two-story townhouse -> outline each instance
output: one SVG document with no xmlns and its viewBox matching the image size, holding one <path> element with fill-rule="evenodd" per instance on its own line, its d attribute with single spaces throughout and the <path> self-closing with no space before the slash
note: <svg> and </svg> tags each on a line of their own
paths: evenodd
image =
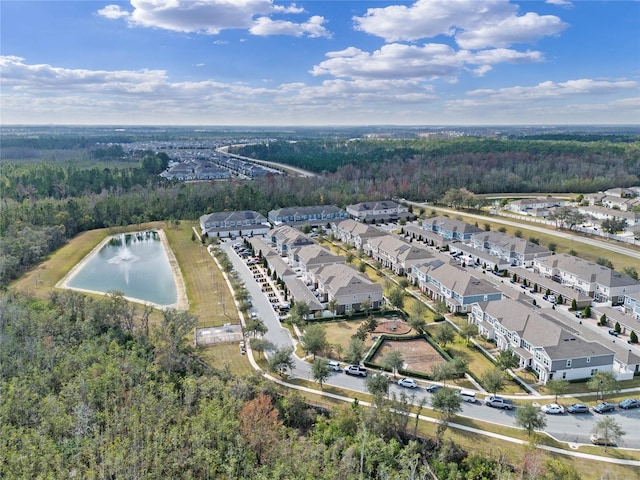
<svg viewBox="0 0 640 480">
<path fill-rule="evenodd" d="M 387 234 L 383 236 L 373 238 L 369 238 L 363 246 L 363 250 L 367 255 L 375 260 L 380 262 L 383 267 L 391 270 L 398 275 L 403 276 L 410 272 L 413 266 L 424 262 L 433 256 L 426 247 L 420 246 L 407 242 L 399 237 Z"/>
<path fill-rule="evenodd" d="M 348 219 L 331 223 L 331 232 L 338 240 L 357 249 L 362 249 L 365 242 L 370 238 L 380 237 L 387 234 L 385 232 L 375 227 L 358 222 L 352 219 Z"/>
<path fill-rule="evenodd" d="M 235 211 L 231 212 L 218 212 L 204 215 L 200 217 L 199 221 L 201 233 L 209 236 L 224 237 L 239 235 L 248 235 L 248 236 L 265 234 L 271 227 L 266 218 L 258 212 L 254 211 Z"/>
<path fill-rule="evenodd" d="M 268 218 L 271 223 L 276 226 L 282 224 L 308 224 L 314 226 L 324 226 L 334 221 L 349 218 L 349 214 L 344 210 L 332 205 L 323 205 L 319 206 L 288 207 L 272 210 L 268 212 Z"/>
<path fill-rule="evenodd" d="M 463 268 L 446 263 L 439 259 L 412 268 L 412 274 L 415 278 L 421 291 L 434 300 L 445 302 L 449 310 L 456 313 L 470 311 L 473 304 L 481 302 L 499 301 L 502 297 L 502 292 L 489 282 L 483 279 L 475 277 Z"/>
<path fill-rule="evenodd" d="M 633 316 L 636 320 L 640 321 L 640 293 L 632 293 L 634 294 L 627 293 L 624 297 L 624 307 L 626 313 Z"/>
<path fill-rule="evenodd" d="M 316 244 L 312 244 L 292 249 L 289 253 L 288 257 L 289 265 L 300 273 L 304 282 L 310 284 L 315 282 L 312 271 L 316 268 L 324 265 L 341 264 L 345 264 L 347 260 L 343 256 L 334 254 L 331 251 Z"/>
<path fill-rule="evenodd" d="M 288 257 L 291 250 L 308 245 L 314 245 L 315 243 L 312 238 L 302 233 L 298 230 L 288 225 L 282 225 L 270 230 L 267 234 L 276 252 L 283 257 Z"/>
<path fill-rule="evenodd" d="M 316 283 L 316 288 L 319 294 L 318 299 L 324 302 L 336 301 L 336 314 L 344 314 L 350 312 L 357 312 L 363 310 L 367 304 L 369 309 L 379 309 L 385 302 L 381 285 L 370 281 L 366 275 L 360 273 L 354 268 L 345 264 L 334 264 L 314 268 L 313 273 Z"/>
<path fill-rule="evenodd" d="M 534 270 L 544 276 L 564 285 L 579 291 L 594 299 L 594 301 L 603 303 L 610 302 L 614 305 L 623 304 L 625 295 L 631 295 L 640 293 L 640 282 L 626 275 L 604 266 L 566 254 L 559 254 L 551 257 L 537 258 L 534 263 Z"/>
<path fill-rule="evenodd" d="M 467 223 L 463 221 L 444 216 L 437 216 L 422 221 L 422 227 L 426 230 L 434 232 L 447 240 L 452 240 L 467 241 L 471 239 L 473 235 L 482 232 L 483 230 L 476 226 Z"/>
<path fill-rule="evenodd" d="M 367 223 L 375 223 L 391 221 L 395 222 L 401 219 L 406 219 L 412 217 L 407 207 L 390 200 L 383 201 L 365 202 L 346 206 L 346 210 L 352 218 L 360 222 Z"/>
<path fill-rule="evenodd" d="M 537 198 L 528 198 L 516 200 L 508 203 L 507 210 L 518 213 L 527 215 L 542 216 L 542 212 L 547 211 L 553 208 L 564 206 L 566 202 L 560 199 L 551 197 L 539 197 Z"/>
<path fill-rule="evenodd" d="M 582 213 L 599 220 L 615 220 L 613 219 L 624 220 L 627 222 L 627 227 L 632 227 L 638 225 L 640 222 L 640 214 L 630 211 L 626 211 L 609 208 L 602 206 L 582 206 L 577 209 Z"/>
<path fill-rule="evenodd" d="M 523 238 L 518 237 L 499 232 L 481 232 L 473 235 L 470 241 L 471 248 L 484 252 L 508 262 L 513 266 L 532 266 L 535 259 L 550 256 L 554 253 L 553 252 L 541 246 Z"/>
<path fill-rule="evenodd" d="M 475 304 L 468 318 L 470 322 L 477 325 L 481 334 L 490 339 L 495 339 L 500 350 L 511 350 L 518 356 L 520 368 L 530 368 L 538 374 L 540 383 L 545 384 L 550 380 L 557 379 L 575 380 L 580 379 L 588 379 L 600 371 L 613 372 L 615 353 L 598 342 L 586 341 L 574 333 L 564 328 L 557 322 L 536 310 L 519 302 L 506 298 L 500 301 Z"/>
</svg>

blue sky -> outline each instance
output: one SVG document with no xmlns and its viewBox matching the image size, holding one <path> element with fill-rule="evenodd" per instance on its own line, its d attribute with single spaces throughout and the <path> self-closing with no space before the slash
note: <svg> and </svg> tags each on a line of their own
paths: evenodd
<svg viewBox="0 0 640 480">
<path fill-rule="evenodd" d="M 353 1 L 345 0 L 284 2 L 277 0 L 248 0 L 14 1 L 0 0 L 0 121 L 5 124 L 210 125 L 363 125 L 367 124 L 434 125 L 611 124 L 640 124 L 640 1 L 614 1 L 555 0 L 537 1 L 477 0 Z"/>
</svg>

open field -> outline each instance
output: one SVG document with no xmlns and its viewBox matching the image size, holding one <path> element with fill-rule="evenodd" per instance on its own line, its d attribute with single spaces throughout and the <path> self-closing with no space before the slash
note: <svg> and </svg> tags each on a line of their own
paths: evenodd
<svg viewBox="0 0 640 480">
<path fill-rule="evenodd" d="M 433 366 L 444 363 L 445 359 L 424 339 L 418 339 L 414 340 L 399 341 L 387 340 L 384 341 L 372 359 L 373 362 L 380 364 L 384 361 L 384 356 L 392 351 L 399 351 L 402 355 L 405 362 L 405 369 L 418 372 L 430 373 Z"/>
</svg>

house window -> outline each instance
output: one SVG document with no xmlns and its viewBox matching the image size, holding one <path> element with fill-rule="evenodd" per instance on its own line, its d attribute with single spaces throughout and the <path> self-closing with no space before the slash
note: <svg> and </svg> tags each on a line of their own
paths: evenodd
<svg viewBox="0 0 640 480">
<path fill-rule="evenodd" d="M 566 372 L 563 372 L 562 377 L 562 379 L 566 379 Z"/>
<path fill-rule="evenodd" d="M 571 362 L 573 362 L 569 359 L 568 361 L 567 359 L 566 366 L 567 368 L 571 368 Z"/>
<path fill-rule="evenodd" d="M 594 369 L 592 369 L 590 373 L 591 376 L 594 376 L 596 373 L 597 375 L 598 369 L 596 368 Z"/>
<path fill-rule="evenodd" d="M 590 363 L 591 359 L 590 357 L 587 357 L 586 362 L 589 363 Z"/>
</svg>

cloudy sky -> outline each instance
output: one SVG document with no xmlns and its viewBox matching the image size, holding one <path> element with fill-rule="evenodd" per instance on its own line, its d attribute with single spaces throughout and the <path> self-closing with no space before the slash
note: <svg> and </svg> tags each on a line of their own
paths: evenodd
<svg viewBox="0 0 640 480">
<path fill-rule="evenodd" d="M 1 1 L 0 6 L 0 121 L 5 124 L 290 125 L 351 125 L 374 124 L 422 125 L 535 124 L 640 124 L 640 3 L 636 0 L 608 1 L 574 0 L 409 0 L 321 0 L 290 2 L 275 0 L 155 0 Z"/>
</svg>

